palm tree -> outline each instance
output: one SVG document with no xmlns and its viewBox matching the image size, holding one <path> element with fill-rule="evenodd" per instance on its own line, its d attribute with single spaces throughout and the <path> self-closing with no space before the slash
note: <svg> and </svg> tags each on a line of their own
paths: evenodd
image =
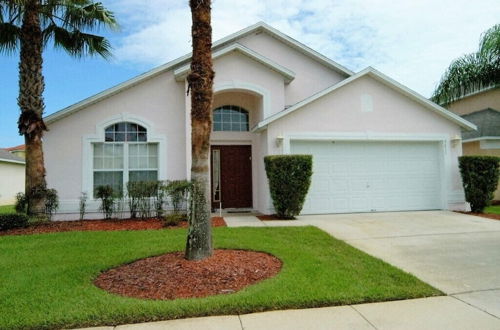
<svg viewBox="0 0 500 330">
<path fill-rule="evenodd" d="M 193 50 L 191 64 L 191 71 L 187 78 L 191 94 L 192 150 L 192 165 L 191 169 L 192 191 L 190 209 L 188 237 L 187 238 L 185 256 L 187 260 L 199 260 L 211 256 L 213 251 L 212 247 L 210 201 L 209 161 L 210 147 L 210 137 L 212 125 L 211 112 L 213 97 L 213 83 L 214 75 L 211 52 L 212 42 L 211 15 L 211 0 L 189 0 L 192 16 L 192 38 Z"/>
<path fill-rule="evenodd" d="M 44 210 L 46 186 L 44 160 L 42 145 L 43 132 L 47 130 L 43 120 L 44 104 L 43 96 L 44 84 L 42 52 L 51 40 L 55 48 L 62 48 L 72 56 L 79 57 L 86 55 L 99 55 L 105 57 L 110 57 L 110 43 L 103 37 L 84 32 L 104 26 L 113 28 L 117 26 L 113 14 L 100 4 L 89 0 L 0 0 L 0 52 L 11 53 L 20 49 L 19 74 L 19 91 L 18 104 L 21 112 L 18 122 L 19 133 L 24 136 L 26 147 L 26 172 L 25 191 L 28 202 L 28 213 L 32 215 L 41 214 Z"/>
<path fill-rule="evenodd" d="M 495 88 L 500 86 L 500 24 L 497 24 L 482 34 L 478 52 L 465 55 L 453 61 L 444 74 L 431 99 L 435 102 L 444 105 L 448 104 L 466 95 L 486 89 L 491 88 Z"/>
</svg>

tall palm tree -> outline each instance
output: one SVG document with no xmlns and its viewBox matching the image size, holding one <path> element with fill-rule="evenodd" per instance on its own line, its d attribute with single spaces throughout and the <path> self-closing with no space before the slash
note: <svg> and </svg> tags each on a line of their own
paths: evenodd
<svg viewBox="0 0 500 330">
<path fill-rule="evenodd" d="M 99 3 L 89 0 L 0 0 L 0 52 L 9 53 L 20 50 L 19 73 L 19 91 L 18 104 L 21 112 L 18 122 L 19 133 L 24 136 L 26 147 L 26 172 L 25 191 L 28 201 L 28 214 L 33 215 L 40 214 L 44 211 L 46 184 L 42 140 L 43 134 L 47 129 L 42 118 L 45 106 L 43 98 L 44 84 L 42 52 L 51 40 L 55 48 L 62 48 L 72 56 L 79 57 L 86 55 L 100 55 L 106 58 L 110 56 L 110 43 L 103 37 L 85 32 L 104 26 L 113 28 L 117 27 L 114 15 Z"/>
<path fill-rule="evenodd" d="M 191 95 L 192 159 L 191 175 L 192 185 L 192 195 L 190 209 L 188 237 L 187 238 L 185 256 L 187 260 L 200 260 L 212 255 L 212 243 L 210 213 L 210 192 L 209 169 L 210 137 L 212 125 L 211 114 L 213 95 L 213 83 L 214 75 L 211 50 L 212 44 L 211 11 L 211 0 L 189 0 L 192 16 L 192 40 L 193 50 L 191 64 L 191 71 L 187 78 Z"/>
<path fill-rule="evenodd" d="M 466 95 L 489 88 L 500 87 L 500 24 L 497 24 L 482 34 L 478 51 L 474 53 L 465 55 L 452 62 L 442 77 L 440 82 L 433 94 L 432 100 L 438 104 L 446 105 Z"/>
</svg>

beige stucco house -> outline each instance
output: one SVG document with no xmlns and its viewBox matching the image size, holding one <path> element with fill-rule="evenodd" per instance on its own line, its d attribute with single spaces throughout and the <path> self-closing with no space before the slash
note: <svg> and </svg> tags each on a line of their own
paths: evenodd
<svg viewBox="0 0 500 330">
<path fill-rule="evenodd" d="M 25 163 L 24 159 L 14 154 L 6 149 L 0 149 L 0 205 L 11 205 L 15 203 L 17 193 L 24 192 L 25 176 Z"/>
<path fill-rule="evenodd" d="M 500 86 L 469 95 L 459 99 L 448 105 L 448 109 L 461 116 L 465 119 L 477 125 L 477 131 L 463 131 L 462 136 L 462 146 L 464 155 L 483 155 L 496 156 L 500 157 Z M 500 183 L 495 193 L 494 199 L 500 201 Z"/>
<path fill-rule="evenodd" d="M 303 214 L 441 209 L 464 209 L 465 201 L 456 158 L 462 154 L 460 139 L 461 129 L 474 130 L 475 125 L 433 103 L 371 67 L 355 73 L 264 23 L 258 23 L 214 43 L 213 54 L 216 75 L 214 89 L 212 149 L 212 200 L 214 208 L 255 210 L 264 213 L 273 213 L 264 165 L 263 157 L 272 154 L 313 154 L 314 172 Z M 186 76 L 189 72 L 190 58 L 189 54 L 46 117 L 49 130 L 45 136 L 44 145 L 49 186 L 58 190 L 61 201 L 60 218 L 76 217 L 80 192 L 92 193 L 95 186 L 108 184 L 121 191 L 129 180 L 166 179 L 190 179 L 190 98 L 187 94 Z M 89 208 L 97 209 L 97 201 L 90 201 Z"/>
</svg>

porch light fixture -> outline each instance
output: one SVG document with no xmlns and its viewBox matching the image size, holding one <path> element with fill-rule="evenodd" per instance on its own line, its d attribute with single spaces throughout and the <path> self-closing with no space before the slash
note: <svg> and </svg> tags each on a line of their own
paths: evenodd
<svg viewBox="0 0 500 330">
<path fill-rule="evenodd" d="M 276 137 L 276 146 L 279 147 L 282 145 L 284 138 L 282 135 L 280 135 Z"/>
<path fill-rule="evenodd" d="M 456 135 L 452 137 L 450 141 L 452 146 L 452 147 L 456 147 L 460 144 L 462 140 L 460 136 L 458 135 Z"/>
</svg>

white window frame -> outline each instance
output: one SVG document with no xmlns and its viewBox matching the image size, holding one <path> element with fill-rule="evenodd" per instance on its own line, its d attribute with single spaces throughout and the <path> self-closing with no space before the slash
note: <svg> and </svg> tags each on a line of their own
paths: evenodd
<svg viewBox="0 0 500 330">
<path fill-rule="evenodd" d="M 83 136 L 82 139 L 82 191 L 88 194 L 90 200 L 95 201 L 93 194 L 93 175 L 94 171 L 93 160 L 93 143 L 105 143 L 105 128 L 111 125 L 121 122 L 131 122 L 143 126 L 147 131 L 147 139 L 144 143 L 156 143 L 158 147 L 158 180 L 166 180 L 167 176 L 167 139 L 165 135 L 155 133 L 153 124 L 141 117 L 126 113 L 122 113 L 111 117 L 95 125 L 95 133 Z M 124 164 L 124 182 L 128 181 L 128 153 L 128 146 L 124 146 L 124 156 L 127 160 Z"/>
</svg>

